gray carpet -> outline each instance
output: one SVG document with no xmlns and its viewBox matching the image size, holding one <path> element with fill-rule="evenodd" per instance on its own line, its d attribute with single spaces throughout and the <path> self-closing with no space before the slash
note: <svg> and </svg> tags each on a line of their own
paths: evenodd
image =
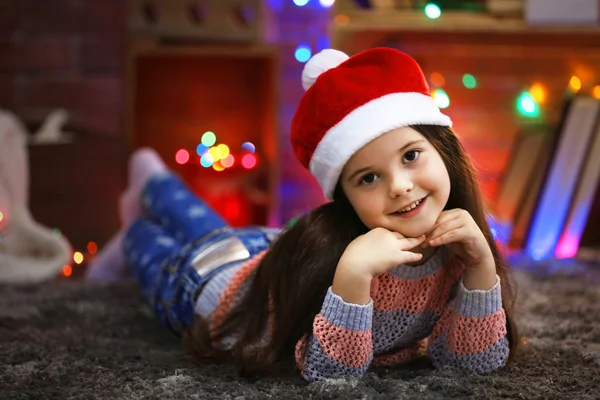
<svg viewBox="0 0 600 400">
<path fill-rule="evenodd" d="M 577 273 L 549 272 L 541 265 L 535 272 L 517 274 L 520 287 L 520 323 L 525 342 L 518 361 L 513 367 L 490 376 L 467 375 L 451 369 L 433 370 L 425 359 L 406 367 L 371 371 L 362 379 L 342 379 L 308 385 L 297 377 L 278 381 L 266 379 L 250 383 L 239 378 L 232 367 L 225 366 L 197 366 L 183 354 L 179 340 L 156 325 L 133 284 L 107 286 L 91 285 L 76 281 L 58 281 L 35 287 L 0 287 L 0 399 L 116 399 L 120 398 L 201 399 L 437 399 L 467 398 L 486 399 L 600 399 L 600 269 L 589 268 Z"/>
</svg>

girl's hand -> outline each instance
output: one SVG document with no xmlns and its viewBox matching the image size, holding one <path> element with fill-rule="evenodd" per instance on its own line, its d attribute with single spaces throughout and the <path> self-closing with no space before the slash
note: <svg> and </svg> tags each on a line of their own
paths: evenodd
<svg viewBox="0 0 600 400">
<path fill-rule="evenodd" d="M 465 263 L 465 267 L 473 267 L 481 265 L 486 265 L 493 261 L 493 255 L 485 237 L 470 214 L 466 211 L 462 209 L 445 210 L 441 213 L 432 231 L 426 235 L 426 239 L 422 245 L 422 247 L 447 245 L 450 250 L 461 258 Z"/>
<path fill-rule="evenodd" d="M 341 258 L 338 266 L 348 271 L 361 272 L 365 272 L 370 276 L 378 276 L 401 264 L 414 262 L 418 261 L 422 258 L 422 254 L 416 253 L 408 251 L 419 246 L 425 239 L 425 235 L 418 238 L 406 238 L 399 233 L 390 231 L 384 228 L 375 228 L 365 234 L 358 237 L 351 242 L 346 249 Z"/>
</svg>

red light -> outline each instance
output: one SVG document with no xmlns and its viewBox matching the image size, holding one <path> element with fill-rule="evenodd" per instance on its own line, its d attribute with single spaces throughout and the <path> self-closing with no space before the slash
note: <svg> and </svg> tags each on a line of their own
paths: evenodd
<svg viewBox="0 0 600 400">
<path fill-rule="evenodd" d="M 98 248 L 97 244 L 95 242 L 91 241 L 87 244 L 87 249 L 89 254 L 92 255 L 93 255 L 97 252 Z"/>
<path fill-rule="evenodd" d="M 184 149 L 179 149 L 181 150 L 178 150 L 175 156 L 175 159 L 178 164 L 182 165 L 188 162 L 190 157 L 189 153 L 188 151 Z"/>
<path fill-rule="evenodd" d="M 247 154 L 243 156 L 241 161 L 244 168 L 249 169 L 254 168 L 257 162 L 256 157 L 252 154 Z"/>
<path fill-rule="evenodd" d="M 62 274 L 66 277 L 70 277 L 72 274 L 72 267 L 69 265 L 64 265 L 62 269 Z"/>
</svg>

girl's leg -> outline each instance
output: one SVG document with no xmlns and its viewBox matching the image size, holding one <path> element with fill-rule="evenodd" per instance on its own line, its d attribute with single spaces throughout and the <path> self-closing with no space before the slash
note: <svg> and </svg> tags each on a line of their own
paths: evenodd
<svg viewBox="0 0 600 400">
<path fill-rule="evenodd" d="M 124 246 L 125 258 L 132 269 L 141 291 L 153 310 L 159 323 L 178 334 L 182 332 L 183 326 L 182 322 L 181 303 L 183 287 L 180 277 L 183 270 L 180 263 L 182 251 L 181 245 L 161 226 L 148 219 L 140 219 L 133 222 L 124 237 Z"/>
<path fill-rule="evenodd" d="M 183 244 L 189 243 L 217 230 L 228 228 L 227 223 L 203 201 L 199 198 L 176 176 L 168 172 L 153 175 L 148 181 L 141 194 L 142 204 L 146 213 L 152 218 L 160 222 L 170 234 Z"/>
</svg>

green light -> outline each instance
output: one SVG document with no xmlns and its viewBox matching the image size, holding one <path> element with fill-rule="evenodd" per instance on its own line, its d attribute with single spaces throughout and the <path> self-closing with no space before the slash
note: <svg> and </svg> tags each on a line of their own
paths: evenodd
<svg viewBox="0 0 600 400">
<path fill-rule="evenodd" d="M 424 10 L 427 17 L 431 19 L 436 19 L 440 17 L 441 15 L 441 10 L 439 6 L 433 3 L 430 3 L 426 5 Z"/>
<path fill-rule="evenodd" d="M 209 131 L 208 131 L 204 133 L 201 140 L 202 144 L 206 146 L 206 147 L 210 147 L 216 143 L 216 136 L 213 132 Z"/>
<path fill-rule="evenodd" d="M 523 92 L 519 97 L 517 101 L 517 108 L 520 113 L 525 116 L 530 117 L 535 117 L 539 116 L 540 112 L 539 108 L 537 104 L 529 92 Z"/>
<path fill-rule="evenodd" d="M 439 108 L 443 109 L 447 108 L 450 104 L 450 100 L 449 97 L 445 91 L 441 89 L 439 89 L 434 92 L 433 97 L 435 102 Z"/>
<path fill-rule="evenodd" d="M 56 237 L 60 237 L 61 235 L 61 230 L 58 228 L 54 228 L 53 231 L 53 235 Z"/>
<path fill-rule="evenodd" d="M 464 86 L 469 89 L 473 89 L 477 86 L 477 82 L 474 76 L 470 74 L 464 74 L 462 80 Z"/>
</svg>

